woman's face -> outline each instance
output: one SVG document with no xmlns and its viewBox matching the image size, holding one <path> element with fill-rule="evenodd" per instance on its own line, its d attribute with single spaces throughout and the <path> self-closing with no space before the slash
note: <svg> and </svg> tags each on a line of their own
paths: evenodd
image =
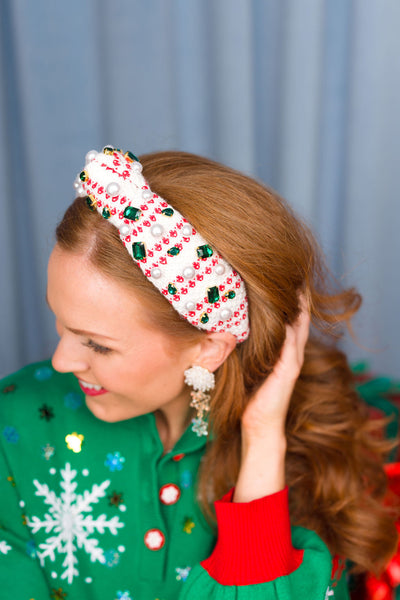
<svg viewBox="0 0 400 600">
<path fill-rule="evenodd" d="M 53 367 L 60 372 L 71 372 L 76 376 L 84 393 L 88 408 L 100 419 L 111 422 L 127 419 L 160 409 L 175 414 L 188 411 L 190 397 L 184 383 L 184 370 L 195 363 L 196 345 L 171 353 L 171 342 L 165 334 L 151 327 L 146 316 L 146 310 L 132 291 L 115 281 L 103 275 L 85 259 L 84 255 L 71 253 L 56 246 L 49 259 L 47 296 L 49 305 L 56 317 L 56 325 L 60 340 L 52 359 Z"/>
</svg>

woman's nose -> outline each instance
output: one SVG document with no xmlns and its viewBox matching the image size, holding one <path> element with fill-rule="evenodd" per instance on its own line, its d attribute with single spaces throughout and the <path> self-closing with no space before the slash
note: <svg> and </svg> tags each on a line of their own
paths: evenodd
<svg viewBox="0 0 400 600">
<path fill-rule="evenodd" d="M 55 370 L 62 373 L 75 372 L 75 373 L 84 372 L 88 369 L 88 363 L 86 359 L 86 353 L 84 348 L 79 342 L 68 337 L 62 336 L 52 357 L 52 365 Z"/>
</svg>

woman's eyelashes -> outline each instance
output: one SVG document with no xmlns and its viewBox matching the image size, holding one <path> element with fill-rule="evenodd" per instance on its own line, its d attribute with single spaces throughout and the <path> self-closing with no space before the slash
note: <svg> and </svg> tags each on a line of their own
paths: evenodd
<svg viewBox="0 0 400 600">
<path fill-rule="evenodd" d="M 108 354 L 113 351 L 112 350 L 112 349 L 106 347 L 98 344 L 89 338 L 83 345 L 88 347 L 94 351 L 103 354 Z"/>
</svg>

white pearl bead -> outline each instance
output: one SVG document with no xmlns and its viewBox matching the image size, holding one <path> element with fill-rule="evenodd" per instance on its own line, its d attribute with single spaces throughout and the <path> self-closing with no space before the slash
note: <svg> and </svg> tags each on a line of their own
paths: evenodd
<svg viewBox="0 0 400 600">
<path fill-rule="evenodd" d="M 86 155 L 85 160 L 86 164 L 90 163 L 91 161 L 95 159 L 98 153 L 98 152 L 94 150 L 90 150 Z"/>
<path fill-rule="evenodd" d="M 187 237 L 191 235 L 192 233 L 192 226 L 188 224 L 187 224 L 183 226 L 182 231 L 183 235 Z"/>
<path fill-rule="evenodd" d="M 162 226 L 158 224 L 156 224 L 151 227 L 151 233 L 154 237 L 158 237 L 162 236 L 164 230 Z"/>
<path fill-rule="evenodd" d="M 111 196 L 115 196 L 119 193 L 120 187 L 118 183 L 116 182 L 111 182 L 107 185 L 106 190 L 107 194 L 108 194 Z"/>
<path fill-rule="evenodd" d="M 142 193 L 142 197 L 144 200 L 148 200 L 148 199 L 152 198 L 153 194 L 150 190 L 144 190 Z"/>
<path fill-rule="evenodd" d="M 130 229 L 129 225 L 125 224 L 124 224 L 119 228 L 120 235 L 126 236 L 130 233 Z"/>
<path fill-rule="evenodd" d="M 132 164 L 132 170 L 137 172 L 139 173 L 141 172 L 143 167 L 142 166 L 140 162 L 134 161 Z"/>
<path fill-rule="evenodd" d="M 73 182 L 73 186 L 76 191 L 79 188 L 80 184 L 79 180 L 77 179 Z"/>
<path fill-rule="evenodd" d="M 83 197 L 87 195 L 86 191 L 84 189 L 80 184 L 77 189 L 77 194 L 79 197 Z"/>
<path fill-rule="evenodd" d="M 225 272 L 225 266 L 222 264 L 218 264 L 217 266 L 216 264 L 215 270 L 214 268 L 216 274 L 219 275 L 223 275 Z"/>
<path fill-rule="evenodd" d="M 189 267 L 184 268 L 183 273 L 184 278 L 187 279 L 191 279 L 194 277 L 195 273 L 195 271 L 193 267 L 187 266 Z"/>
<path fill-rule="evenodd" d="M 222 320 L 225 321 L 231 318 L 232 316 L 232 311 L 229 309 L 223 309 L 220 314 Z"/>
<path fill-rule="evenodd" d="M 186 310 L 191 311 L 193 311 L 195 308 L 195 303 L 191 301 L 188 301 L 185 305 Z"/>
<path fill-rule="evenodd" d="M 155 279 L 159 279 L 160 278 L 162 274 L 161 269 L 157 268 L 153 268 L 151 271 L 151 277 Z"/>
</svg>

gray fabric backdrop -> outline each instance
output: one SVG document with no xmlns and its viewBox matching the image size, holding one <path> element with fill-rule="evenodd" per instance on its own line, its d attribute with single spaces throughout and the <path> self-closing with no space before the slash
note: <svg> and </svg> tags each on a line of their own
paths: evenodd
<svg viewBox="0 0 400 600">
<path fill-rule="evenodd" d="M 356 284 L 366 299 L 355 326 L 362 346 L 346 345 L 352 359 L 367 358 L 376 371 L 399 376 L 400 354 L 400 279 L 397 266 L 400 253 L 399 183 L 400 163 L 400 4 L 399 0 L 157 0 L 0 0 L 0 284 L 1 288 L 0 375 L 49 355 L 56 341 L 53 319 L 45 304 L 46 262 L 53 243 L 53 228 L 73 196 L 71 184 L 87 150 L 111 143 L 139 154 L 156 149 L 181 149 L 207 155 L 264 180 L 283 194 L 316 230 L 334 272 L 347 285 Z"/>
</svg>

